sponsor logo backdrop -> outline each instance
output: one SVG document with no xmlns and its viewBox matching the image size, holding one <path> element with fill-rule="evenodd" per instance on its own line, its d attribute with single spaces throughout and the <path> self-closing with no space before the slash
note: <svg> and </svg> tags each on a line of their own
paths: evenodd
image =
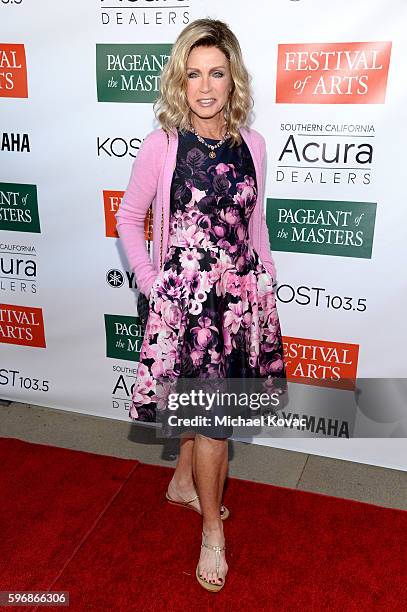
<svg viewBox="0 0 407 612">
<path fill-rule="evenodd" d="M 268 152 L 265 210 L 278 274 L 276 293 L 284 338 L 288 373 L 293 377 L 290 413 L 319 417 L 300 399 L 311 391 L 324 402 L 329 388 L 336 392 L 351 416 L 353 436 L 358 436 L 359 409 L 355 398 L 359 379 L 406 377 L 405 316 L 407 243 L 406 239 L 407 215 L 403 196 L 406 80 L 401 78 L 407 57 L 407 44 L 402 23 L 407 24 L 404 2 L 379 0 L 371 14 L 365 2 L 344 1 L 339 8 L 322 1 L 261 3 L 185 0 L 136 3 L 129 0 L 92 1 L 77 4 L 22 1 L 0 5 L 0 105 L 1 109 L 0 242 L 2 302 L 0 306 L 0 397 L 12 400 L 127 420 L 142 338 L 137 312 L 137 285 L 117 237 L 114 217 L 130 177 L 132 163 L 146 134 L 157 127 L 151 106 L 157 94 L 160 73 L 178 33 L 193 19 L 210 15 L 227 21 L 238 36 L 252 80 L 255 104 L 253 126 L 266 136 Z M 401 415 L 393 427 L 405 426 L 405 416 Z M 316 440 L 309 440 L 309 452 L 317 451 Z M 273 445 L 271 438 L 252 442 Z"/>
</svg>

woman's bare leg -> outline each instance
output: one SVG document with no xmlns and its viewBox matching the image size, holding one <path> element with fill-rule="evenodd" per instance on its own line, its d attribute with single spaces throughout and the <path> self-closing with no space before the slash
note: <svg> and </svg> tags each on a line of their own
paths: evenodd
<svg viewBox="0 0 407 612">
<path fill-rule="evenodd" d="M 180 435 L 180 451 L 178 460 L 175 471 L 168 487 L 168 493 L 171 498 L 177 501 L 188 500 L 192 499 L 197 494 L 193 477 L 192 461 L 195 438 L 195 433 L 189 433 L 187 432 Z M 189 504 L 201 512 L 201 507 L 198 499 Z"/>
<path fill-rule="evenodd" d="M 197 433 L 193 448 L 193 471 L 201 503 L 203 518 L 203 531 L 207 545 L 224 545 L 223 523 L 220 517 L 219 511 L 227 469 L 227 457 L 228 439 L 212 439 Z M 215 568 L 215 551 L 202 547 L 199 564 L 199 574 L 209 582 L 220 584 L 226 575 L 228 568 L 225 558 L 225 551 L 220 552 L 220 561 L 219 576 L 217 576 Z M 226 458 L 226 471 L 225 468 L 225 456 Z"/>
</svg>

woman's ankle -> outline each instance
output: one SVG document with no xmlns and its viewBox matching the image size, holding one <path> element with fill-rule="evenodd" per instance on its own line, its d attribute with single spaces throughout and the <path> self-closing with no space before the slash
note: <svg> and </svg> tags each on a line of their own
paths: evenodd
<svg viewBox="0 0 407 612">
<path fill-rule="evenodd" d="M 174 473 L 172 480 L 175 485 L 177 488 L 188 489 L 195 488 L 194 479 L 193 481 L 192 473 L 191 475 L 187 474 L 183 474 L 177 475 L 179 474 Z"/>
<path fill-rule="evenodd" d="M 203 525 L 202 529 L 204 533 L 204 535 L 209 535 L 213 533 L 219 533 L 219 532 L 223 533 L 223 524 L 221 519 L 215 518 L 217 519 L 209 520 L 203 520 Z"/>
</svg>

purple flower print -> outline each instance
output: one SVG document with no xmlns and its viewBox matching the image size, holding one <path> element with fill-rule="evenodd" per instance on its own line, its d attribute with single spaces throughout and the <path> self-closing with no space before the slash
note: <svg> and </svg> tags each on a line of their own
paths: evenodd
<svg viewBox="0 0 407 612">
<path fill-rule="evenodd" d="M 214 176 L 212 183 L 215 194 L 221 196 L 221 195 L 225 195 L 228 191 L 231 184 L 229 180 L 227 178 L 225 174 L 218 174 Z"/>
<path fill-rule="evenodd" d="M 270 393 L 277 379 L 285 376 L 282 339 L 273 286 L 274 280 L 266 270 L 250 240 L 249 221 L 257 201 L 256 173 L 248 147 L 244 142 L 237 147 L 220 146 L 217 151 L 216 164 L 208 155 L 208 149 L 190 132 L 180 136 L 176 162 L 171 187 L 171 204 L 168 247 L 163 267 L 151 291 L 149 316 L 141 349 L 137 383 L 133 389 L 131 417 L 143 421 L 154 421 L 166 399 L 167 390 L 162 388 L 161 382 L 182 376 L 185 359 L 189 359 L 193 367 L 193 377 L 215 380 L 231 377 L 264 377 L 271 380 Z"/>
</svg>

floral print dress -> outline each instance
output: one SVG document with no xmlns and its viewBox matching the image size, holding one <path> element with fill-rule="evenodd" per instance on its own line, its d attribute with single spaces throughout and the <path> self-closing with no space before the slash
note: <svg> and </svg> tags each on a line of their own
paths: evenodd
<svg viewBox="0 0 407 612">
<path fill-rule="evenodd" d="M 157 381 L 174 380 L 181 376 L 204 378 L 286 377 L 282 342 L 272 278 L 249 241 L 249 220 L 256 204 L 257 190 L 255 170 L 248 146 L 243 139 L 240 145 L 231 147 L 229 139 L 216 149 L 216 159 L 208 157 L 209 150 L 191 131 L 178 132 L 179 140 L 176 165 L 172 180 L 169 237 L 163 268 L 152 287 L 149 300 L 150 310 L 141 349 L 136 381 L 133 388 L 130 417 L 138 421 L 156 421 L 157 403 Z M 206 138 L 209 145 L 219 142 Z"/>
</svg>

